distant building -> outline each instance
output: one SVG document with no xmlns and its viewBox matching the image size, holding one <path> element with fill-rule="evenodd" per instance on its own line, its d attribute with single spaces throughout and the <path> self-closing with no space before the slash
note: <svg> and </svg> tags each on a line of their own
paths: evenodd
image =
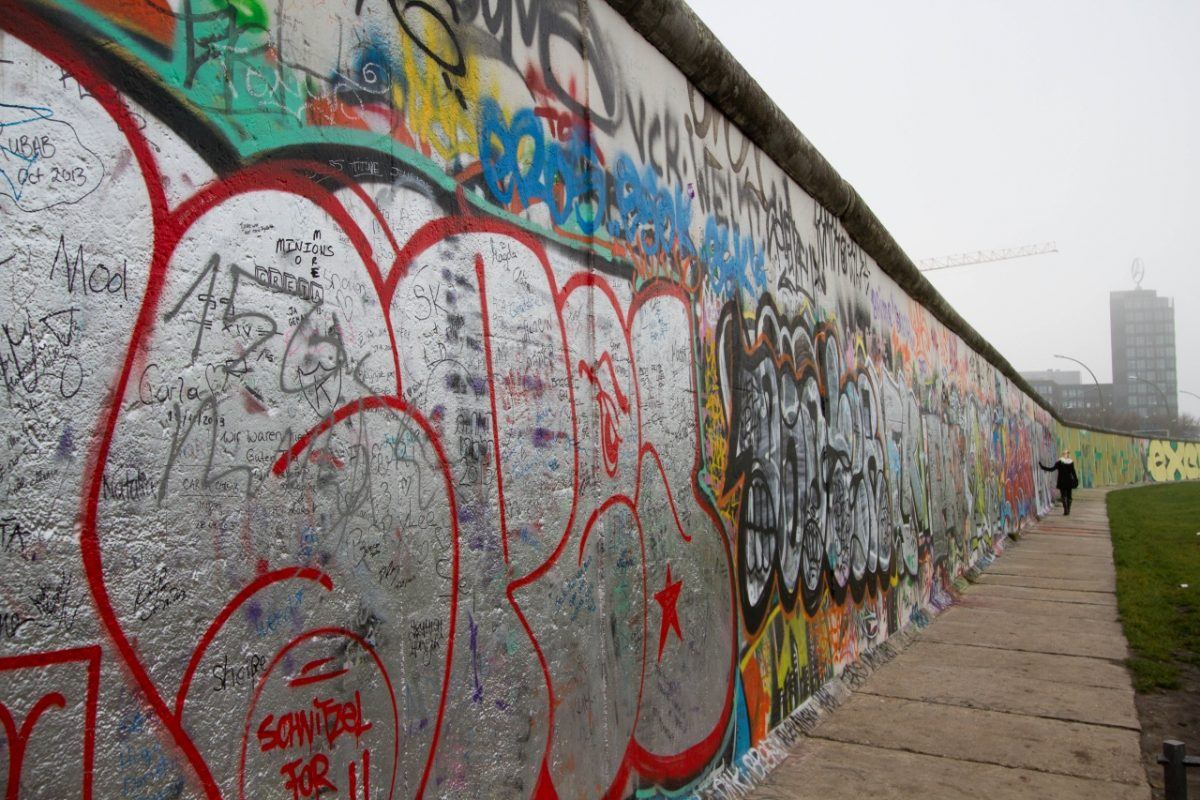
<svg viewBox="0 0 1200 800">
<path fill-rule="evenodd" d="M 1022 372 L 1021 374 L 1039 394 L 1059 411 L 1064 412 L 1079 410 L 1100 410 L 1111 401 L 1112 384 L 1101 384 L 1098 388 L 1095 383 L 1082 383 L 1081 374 L 1078 370 L 1047 370 Z"/>
<path fill-rule="evenodd" d="M 1110 320 L 1112 363 L 1115 408 L 1144 417 L 1175 417 L 1178 411 L 1174 310 L 1173 299 L 1158 296 L 1154 290 L 1140 289 L 1110 292 Z"/>
<path fill-rule="evenodd" d="M 1038 371 L 1028 371 L 1019 373 L 1032 384 L 1038 383 L 1051 384 L 1062 386 L 1079 385 L 1081 381 L 1081 373 L 1077 370 L 1066 370 L 1051 369 Z"/>
<path fill-rule="evenodd" d="M 1053 369 L 1020 373 L 1042 397 L 1061 412 L 1082 411 L 1110 412 L 1119 416 L 1132 413 L 1143 418 L 1175 419 L 1178 413 L 1174 307 L 1172 298 L 1158 296 L 1156 291 L 1138 288 L 1130 291 L 1114 291 L 1110 293 L 1110 326 L 1113 384 L 1084 383 L 1080 371 Z"/>
</svg>

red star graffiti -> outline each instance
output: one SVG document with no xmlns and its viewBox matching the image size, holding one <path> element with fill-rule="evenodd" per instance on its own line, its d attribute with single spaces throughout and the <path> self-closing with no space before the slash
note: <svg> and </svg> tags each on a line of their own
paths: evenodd
<svg viewBox="0 0 1200 800">
<path fill-rule="evenodd" d="M 682 586 L 683 580 L 672 582 L 671 569 L 668 562 L 664 588 L 654 594 L 654 598 L 660 604 L 662 617 L 661 621 L 658 652 L 658 662 L 661 663 L 663 653 L 669 629 L 673 629 L 677 637 L 682 641 L 682 637 L 676 605 Z"/>
</svg>

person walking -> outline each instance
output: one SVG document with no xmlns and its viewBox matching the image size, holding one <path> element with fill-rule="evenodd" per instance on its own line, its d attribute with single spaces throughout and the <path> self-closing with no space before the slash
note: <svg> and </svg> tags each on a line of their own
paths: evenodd
<svg viewBox="0 0 1200 800">
<path fill-rule="evenodd" d="M 1079 482 L 1074 463 L 1069 451 L 1064 451 L 1059 459 L 1052 466 L 1046 466 L 1039 461 L 1039 465 L 1042 470 L 1049 472 L 1057 472 L 1056 485 L 1060 493 L 1064 509 L 1064 515 L 1069 515 L 1072 502 L 1072 490 L 1077 487 Z"/>
</svg>

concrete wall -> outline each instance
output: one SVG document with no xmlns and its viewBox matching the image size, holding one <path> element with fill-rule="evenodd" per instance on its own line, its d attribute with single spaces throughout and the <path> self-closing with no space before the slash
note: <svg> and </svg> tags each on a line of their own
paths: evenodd
<svg viewBox="0 0 1200 800">
<path fill-rule="evenodd" d="M 581 797 L 690 794 L 745 766 L 747 753 L 840 670 L 945 597 L 949 584 L 1050 504 L 1050 483 L 1034 464 L 1071 433 L 897 285 L 823 209 L 608 6 L 500 0 L 368 0 L 266 4 L 257 0 L 61 0 L 40 4 L 0 0 L 0 420 L 0 744 L 0 781 L 9 797 L 179 798 Z M 1151 443 L 1097 458 L 1097 481 L 1159 474 Z"/>
<path fill-rule="evenodd" d="M 1135 483 L 1189 480 L 1200 479 L 1200 443 L 1138 438 L 1111 433 L 1086 430 L 1058 424 L 1056 434 L 1060 451 L 1068 450 L 1073 453 L 1079 466 L 1081 485 L 1086 487 Z"/>
</svg>

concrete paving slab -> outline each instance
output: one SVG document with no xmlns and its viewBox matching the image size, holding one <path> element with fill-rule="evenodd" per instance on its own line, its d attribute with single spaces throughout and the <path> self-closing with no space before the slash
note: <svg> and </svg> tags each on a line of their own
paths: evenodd
<svg viewBox="0 0 1200 800">
<path fill-rule="evenodd" d="M 1110 636 L 1123 636 L 1123 630 L 1118 620 L 1116 610 L 1105 606 L 1085 606 L 1078 604 L 1039 603 L 1035 601 L 1017 601 L 1017 607 L 997 607 L 975 602 L 964 602 L 958 608 L 971 611 L 973 615 L 983 615 L 975 622 L 986 625 L 992 624 L 990 617 L 994 615 L 997 623 L 1007 620 L 1019 620 L 1028 625 L 1036 626 L 1044 631 L 1058 631 L 1072 633 L 1084 630 L 1091 634 Z M 1070 616 L 1059 613 L 1063 608 L 1070 609 L 1093 609 L 1107 613 L 1100 617 Z M 1053 607 L 1049 611 L 1039 608 L 1029 608 L 1034 604 Z"/>
<path fill-rule="evenodd" d="M 1018 549 L 1024 554 L 1045 553 L 1053 552 L 1057 556 L 1065 558 L 1077 556 L 1111 558 L 1111 541 L 1106 538 L 1072 535 L 1070 536 L 1030 536 L 1022 540 Z"/>
<path fill-rule="evenodd" d="M 1085 520 L 1081 518 L 1076 521 L 1067 521 L 1055 516 L 1050 516 L 1037 524 L 1026 529 L 1028 533 L 1037 536 L 1069 535 L 1075 533 L 1096 533 L 1105 529 L 1106 521 Z"/>
<path fill-rule="evenodd" d="M 1087 543 L 1102 546 L 1110 543 L 1107 537 L 1107 531 L 1101 527 L 1093 529 L 1060 529 L 1056 530 L 1040 529 L 1032 531 L 1026 538 L 1031 541 L 1037 541 L 1041 540 L 1060 543 L 1068 542 Z"/>
<path fill-rule="evenodd" d="M 1075 589 L 1089 591 L 1115 592 L 1115 570 L 1086 569 L 1046 565 L 1042 566 L 1032 565 L 1008 564 L 1002 569 L 989 569 L 985 574 L 993 576 L 1003 576 L 1035 579 L 1039 584 L 1053 582 L 1057 584 L 1056 588 Z"/>
<path fill-rule="evenodd" d="M 1100 687 L 1114 689 L 1127 689 L 1130 684 L 1128 674 L 1123 665 L 1099 659 L 1028 652 L 999 650 L 992 648 L 919 640 L 895 660 L 910 659 L 916 667 L 923 663 L 938 663 L 950 668 L 982 669 L 1014 679 L 1032 679 L 1073 684 L 1086 687 Z"/>
<path fill-rule="evenodd" d="M 988 571 L 981 574 L 978 583 L 985 584 L 989 583 L 1036 588 L 1115 594 L 1115 575 L 1108 579 L 1062 578 L 1046 578 L 1042 577 L 1005 574 Z"/>
<path fill-rule="evenodd" d="M 1086 627 L 1087 632 L 1102 636 L 1121 636 L 1122 628 L 1115 612 L 1110 614 L 1108 619 L 1089 619 L 1084 616 L 1066 616 L 1052 612 L 1041 612 L 1024 608 L 1019 611 L 1005 608 L 991 608 L 977 604 L 965 607 L 971 610 L 973 625 L 992 625 L 992 619 L 997 620 L 996 624 L 1001 624 L 1000 620 L 1009 621 L 1020 621 L 1022 625 L 1035 626 L 1048 633 L 1060 632 L 1068 634 L 1077 632 Z M 1095 608 L 1105 610 L 1107 606 L 1083 606 L 1079 603 L 1071 603 L 1067 608 Z M 1065 603 L 1057 603 L 1061 608 Z"/>
<path fill-rule="evenodd" d="M 1014 585 L 987 579 L 987 573 L 983 573 L 971 589 L 971 593 L 990 594 L 1011 597 L 1103 605 L 1116 607 L 1115 594 L 1100 592 L 1057 589 L 1052 588 Z"/>
<path fill-rule="evenodd" d="M 1085 798 L 1091 800 L 1151 797 L 1140 756 L 1138 720 L 1129 676 L 1122 663 L 1128 652 L 1117 618 L 1111 550 L 1101 490 L 1080 492 L 1075 515 L 1042 520 L 963 592 L 960 603 L 937 616 L 901 654 L 874 670 L 851 698 L 793 747 L 792 754 L 753 796 L 762 800 L 866 796 L 874 798 Z"/>
<path fill-rule="evenodd" d="M 962 596 L 961 607 L 975 609 L 992 613 L 1012 613 L 1027 617 L 1043 616 L 1076 623 L 1085 621 L 1089 624 L 1099 622 L 1118 623 L 1118 611 L 1116 606 L 1057 602 L 1053 601 L 995 595 L 987 595 L 974 591 L 969 591 Z"/>
<path fill-rule="evenodd" d="M 923 637 L 930 640 L 1014 650 L 1121 660 L 1128 658 L 1129 652 L 1123 636 L 1119 632 L 1093 633 L 1091 628 L 1076 626 L 1067 629 L 1062 626 L 1040 624 L 1038 620 L 986 617 L 965 612 L 937 622 L 924 632 Z"/>
<path fill-rule="evenodd" d="M 1044 553 L 1032 548 L 1019 547 L 1007 552 L 997 561 L 993 563 L 992 567 L 996 567 L 1016 565 L 1024 565 L 1028 563 L 1046 563 L 1063 564 L 1073 566 L 1091 566 L 1097 568 L 1112 569 L 1111 557 L 1107 554 L 1099 553 L 1089 553 L 1067 552 L 1055 554 L 1053 558 Z"/>
<path fill-rule="evenodd" d="M 1106 572 L 1098 569 L 1078 569 L 1073 572 L 1074 577 L 1068 577 L 1064 574 L 1054 574 L 1058 572 L 1064 573 L 1068 570 L 1057 567 L 1039 567 L 1035 565 L 1025 565 L 1014 564 L 1006 565 L 1005 569 L 988 570 L 985 574 L 992 576 L 1007 576 L 1013 578 L 1020 577 L 1034 579 L 1040 582 L 1054 581 L 1059 584 L 1054 588 L 1088 591 L 1101 591 L 1113 593 L 1114 589 L 1075 587 L 1068 585 L 1073 581 L 1085 581 L 1100 585 L 1115 587 L 1115 572 L 1110 570 Z"/>
<path fill-rule="evenodd" d="M 1104 528 L 1108 522 L 1105 516 L 1074 514 L 1068 518 L 1061 514 L 1051 514 L 1042 518 L 1033 529 L 1039 532 L 1048 533 L 1087 529 L 1095 530 Z"/>
<path fill-rule="evenodd" d="M 1064 532 L 1060 533 L 1050 532 L 1039 529 L 1034 529 L 1021 536 L 1018 543 L 1024 546 L 1039 543 L 1045 546 L 1063 546 L 1078 547 L 1080 552 L 1087 554 L 1094 549 L 1102 549 L 1106 547 L 1111 547 L 1111 541 L 1102 533 Z"/>
<path fill-rule="evenodd" d="M 1138 732 L 985 710 L 953 707 L 888 697 L 858 694 L 820 725 L 813 737 L 999 765 L 1138 785 L 1145 782 Z"/>
<path fill-rule="evenodd" d="M 1102 535 L 1060 534 L 1052 534 L 1032 532 L 1022 536 L 1019 541 L 1017 549 L 1022 550 L 1036 548 L 1054 549 L 1066 555 L 1078 554 L 1087 555 L 1101 554 L 1107 551 L 1111 551 L 1111 540 Z"/>
<path fill-rule="evenodd" d="M 1025 676 L 1007 675 L 995 669 L 967 668 L 925 663 L 909 668 L 898 659 L 876 672 L 859 690 L 864 693 L 1035 716 L 1047 718 L 1140 730 L 1131 688 L 1107 688 L 1077 685 Z"/>
<path fill-rule="evenodd" d="M 775 784 L 773 779 L 768 779 L 768 781 L 758 785 L 754 790 L 752 796 L 754 800 L 793 800 L 798 796 L 794 789 L 788 788 L 787 786 Z M 713 793 L 711 796 L 718 797 L 723 797 L 727 795 Z M 732 796 L 740 797 L 743 795 L 729 795 Z M 772 773 L 773 777 L 777 773 Z"/>
<path fill-rule="evenodd" d="M 1081 555 L 1091 557 L 1112 559 L 1111 543 L 1106 540 L 1086 541 L 1073 536 L 1070 540 L 1057 538 L 1053 539 L 1047 539 L 1024 537 L 1012 552 L 1019 552 L 1023 554 L 1039 554 L 1061 556 L 1068 556 Z"/>
<path fill-rule="evenodd" d="M 1150 797 L 1149 789 L 1111 782 L 999 766 L 819 739 L 805 739 L 772 775 L 756 797 L 765 800 L 822 800 L 845 797 L 869 797 L 875 800 L 911 800 L 915 798 L 936 798 L 940 800 L 978 800 L 981 796 L 991 800 L 1144 800 Z"/>
<path fill-rule="evenodd" d="M 1070 557 L 1040 557 L 1025 560 L 1011 559 L 1003 559 L 988 568 L 987 573 L 994 575 L 1020 575 L 1051 579 L 1111 581 L 1115 580 L 1115 570 L 1111 564 L 1104 564 L 1102 559 L 1096 559 L 1090 562 L 1080 562 Z"/>
</svg>

